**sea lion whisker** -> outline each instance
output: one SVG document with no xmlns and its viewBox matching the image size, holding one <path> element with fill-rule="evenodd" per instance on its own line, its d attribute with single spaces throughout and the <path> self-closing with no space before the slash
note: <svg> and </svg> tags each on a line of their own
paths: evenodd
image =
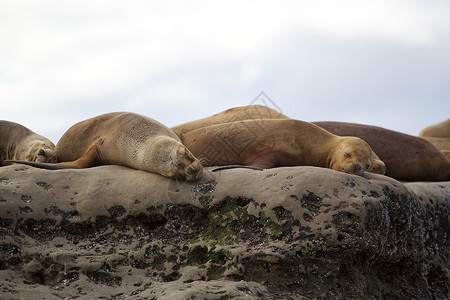
<svg viewBox="0 0 450 300">
<path fill-rule="evenodd" d="M 202 166 L 204 166 L 208 164 L 209 159 L 208 159 L 202 154 L 197 157 L 197 158 L 199 162 Z"/>
</svg>

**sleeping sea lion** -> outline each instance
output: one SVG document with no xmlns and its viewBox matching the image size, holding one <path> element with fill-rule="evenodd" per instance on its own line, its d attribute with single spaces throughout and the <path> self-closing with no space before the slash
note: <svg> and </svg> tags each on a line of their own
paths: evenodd
<svg viewBox="0 0 450 300">
<path fill-rule="evenodd" d="M 182 141 L 184 135 L 197 129 L 203 128 L 208 126 L 233 122 L 235 121 L 250 120 L 283 119 L 292 119 L 280 112 L 263 105 L 249 105 L 247 106 L 235 107 L 213 115 L 200 119 L 184 123 L 171 128 L 180 138 Z M 372 161 L 370 169 L 367 171 L 384 175 L 385 171 L 385 165 L 372 150 Z"/>
<path fill-rule="evenodd" d="M 116 112 L 105 114 L 79 122 L 68 129 L 58 142 L 56 148 L 56 153 L 59 164 L 27 164 L 45 168 L 86 168 L 95 166 L 112 164 L 125 166 L 162 175 L 168 177 L 174 177 L 186 180 L 195 180 L 202 176 L 203 168 L 200 162 L 181 142 L 177 135 L 164 125 L 151 118 L 130 112 Z"/>
<path fill-rule="evenodd" d="M 306 165 L 330 168 L 339 171 L 359 175 L 370 169 L 372 161 L 372 151 L 369 145 L 361 139 L 354 137 L 340 137 L 330 133 L 323 129 L 310 123 L 291 119 L 260 119 L 256 120 L 246 120 L 213 125 L 197 129 L 182 135 L 182 141 L 197 157 L 203 157 L 210 166 L 239 165 L 261 168 L 269 168 L 285 166 L 302 166 Z"/>
<path fill-rule="evenodd" d="M 420 137 L 424 137 L 445 138 L 450 138 L 450 119 L 441 122 L 433 125 L 431 125 L 423 129 L 419 134 Z"/>
<path fill-rule="evenodd" d="M 227 123 L 236 121 L 247 120 L 270 119 L 290 119 L 289 117 L 275 110 L 263 105 L 251 105 L 245 106 L 231 108 L 216 114 L 203 118 L 191 121 L 172 127 L 171 128 L 179 137 L 188 132 L 201 128 L 213 125 Z"/>
<path fill-rule="evenodd" d="M 57 161 L 55 153 L 55 145 L 48 139 L 15 122 L 0 120 L 0 166 L 4 165 L 5 160 L 21 160 L 46 163 L 47 162 L 55 162 Z"/>
<path fill-rule="evenodd" d="M 386 175 L 401 181 L 445 181 L 450 180 L 450 160 L 439 150 L 427 141 L 421 138 L 394 131 L 379 127 L 366 125 L 340 122 L 312 122 L 332 133 L 339 135 L 350 135 L 359 137 L 366 141 L 379 156 L 382 161 L 386 163 Z"/>
</svg>

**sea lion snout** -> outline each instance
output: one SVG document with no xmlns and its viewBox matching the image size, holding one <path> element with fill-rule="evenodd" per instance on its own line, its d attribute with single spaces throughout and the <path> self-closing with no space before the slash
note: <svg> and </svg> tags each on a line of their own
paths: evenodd
<svg viewBox="0 0 450 300">
<path fill-rule="evenodd" d="M 194 161 L 191 163 L 186 164 L 186 165 L 182 170 L 184 171 L 177 173 L 176 178 L 189 181 L 192 180 L 196 180 L 200 178 L 203 174 L 203 167 L 200 162 L 196 159 L 194 157 Z"/>
<path fill-rule="evenodd" d="M 36 162 L 45 163 L 56 163 L 57 161 L 55 152 L 53 150 L 49 149 L 40 148 L 37 153 L 36 156 L 35 160 Z"/>
<path fill-rule="evenodd" d="M 361 175 L 369 168 L 363 168 L 360 163 L 355 163 L 351 162 L 344 165 L 340 168 L 341 171 L 349 174 L 360 175 Z"/>
<path fill-rule="evenodd" d="M 185 171 L 186 174 L 185 177 L 186 180 L 196 180 L 200 178 L 203 174 L 203 167 L 199 161 L 197 160 L 196 160 L 187 167 Z"/>
<path fill-rule="evenodd" d="M 184 166 L 177 175 L 176 177 L 180 179 L 187 180 L 196 180 L 200 178 L 203 174 L 203 167 L 200 161 L 186 148 L 183 146 L 178 149 L 179 156 L 181 156 L 180 161 L 182 161 L 181 166 Z"/>
</svg>

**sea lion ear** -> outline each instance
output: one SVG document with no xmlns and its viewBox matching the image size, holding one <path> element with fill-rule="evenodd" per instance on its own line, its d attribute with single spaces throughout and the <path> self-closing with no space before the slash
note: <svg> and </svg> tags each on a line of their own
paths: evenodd
<svg viewBox="0 0 450 300">
<path fill-rule="evenodd" d="M 39 156 L 46 156 L 45 150 L 42 148 L 41 147 L 37 154 Z"/>
</svg>

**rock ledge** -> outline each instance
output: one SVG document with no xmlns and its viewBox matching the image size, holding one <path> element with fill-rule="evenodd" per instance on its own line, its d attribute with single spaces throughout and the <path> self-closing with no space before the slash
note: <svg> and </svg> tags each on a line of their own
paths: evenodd
<svg viewBox="0 0 450 300">
<path fill-rule="evenodd" d="M 280 168 L 261 171 L 235 169 L 212 173 L 209 168 L 199 182 L 183 182 L 144 172 L 117 166 L 104 166 L 90 169 L 47 171 L 24 166 L 13 165 L 0 168 L 0 282 L 0 290 L 6 299 L 42 298 L 49 299 L 71 298 L 88 299 L 228 299 L 245 297 L 249 299 L 416 299 L 446 299 L 449 295 L 449 220 L 450 182 L 424 183 L 402 183 L 385 176 L 370 174 L 361 177 L 315 167 Z"/>
</svg>

